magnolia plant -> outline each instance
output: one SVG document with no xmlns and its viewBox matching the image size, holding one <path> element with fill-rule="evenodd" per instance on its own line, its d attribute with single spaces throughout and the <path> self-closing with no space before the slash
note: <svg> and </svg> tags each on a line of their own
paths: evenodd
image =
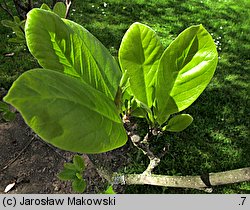
<svg viewBox="0 0 250 210">
<path fill-rule="evenodd" d="M 192 26 L 184 30 L 165 50 L 159 38 L 151 28 L 138 22 L 132 24 L 123 37 L 118 54 L 118 63 L 101 42 L 83 27 L 76 23 L 62 17 L 44 7 L 39 9 L 33 9 L 28 13 L 25 28 L 25 34 L 27 45 L 31 53 L 38 61 L 42 68 L 29 70 L 21 75 L 13 84 L 4 100 L 15 107 L 21 114 L 28 125 L 44 140 L 59 148 L 70 151 L 91 154 L 102 153 L 123 146 L 128 138 L 128 131 L 124 126 L 124 122 L 130 116 L 145 118 L 152 132 L 178 132 L 183 130 L 191 124 L 193 119 L 189 114 L 178 114 L 191 105 L 205 89 L 214 74 L 218 59 L 216 47 L 211 36 L 202 25 Z"/>
</svg>

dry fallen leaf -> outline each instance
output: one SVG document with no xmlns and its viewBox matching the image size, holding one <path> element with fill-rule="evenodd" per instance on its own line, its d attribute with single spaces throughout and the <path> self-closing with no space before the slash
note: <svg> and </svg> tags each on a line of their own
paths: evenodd
<svg viewBox="0 0 250 210">
<path fill-rule="evenodd" d="M 15 183 L 12 183 L 6 186 L 5 190 L 3 191 L 6 193 L 10 191 L 15 185 L 17 183 L 13 182 Z"/>
</svg>

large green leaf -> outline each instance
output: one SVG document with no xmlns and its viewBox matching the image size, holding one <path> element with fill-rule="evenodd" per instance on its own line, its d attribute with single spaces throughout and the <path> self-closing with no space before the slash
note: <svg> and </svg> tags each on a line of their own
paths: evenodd
<svg viewBox="0 0 250 210">
<path fill-rule="evenodd" d="M 133 23 L 130 27 L 124 36 L 119 50 L 119 61 L 123 72 L 128 74 L 128 78 L 131 89 L 136 99 L 140 101 L 146 105 L 150 108 L 152 106 L 154 99 L 154 90 L 156 74 L 157 69 L 159 60 L 163 52 L 163 48 L 161 43 L 155 32 L 147 26 L 140 23 Z"/>
<path fill-rule="evenodd" d="M 27 16 L 27 21 L 25 29 L 28 48 L 32 54 L 38 61 L 41 66 L 45 68 L 54 70 L 77 77 L 104 93 L 107 96 L 113 100 L 115 97 L 120 80 L 121 74 L 118 64 L 105 47 L 91 34 L 81 26 L 69 20 L 62 19 L 52 12 L 41 9 L 32 9 Z"/>
<path fill-rule="evenodd" d="M 190 27 L 181 33 L 170 45 L 163 54 L 160 60 L 157 78 L 156 93 L 157 120 L 159 124 L 163 124 L 170 114 L 176 113 L 185 109 L 195 101 L 203 91 L 210 81 L 214 73 L 218 59 L 217 50 L 212 38 L 202 25 Z"/>
<path fill-rule="evenodd" d="M 3 100 L 11 104 L 19 110 L 27 123 L 36 133 L 46 141 L 60 148 L 71 151 L 86 153 L 98 153 L 108 151 L 124 145 L 127 139 L 126 133 L 113 101 L 86 83 L 75 78 L 54 71 L 42 69 L 37 69 L 26 72 L 17 79 L 12 86 L 8 94 Z"/>
</svg>

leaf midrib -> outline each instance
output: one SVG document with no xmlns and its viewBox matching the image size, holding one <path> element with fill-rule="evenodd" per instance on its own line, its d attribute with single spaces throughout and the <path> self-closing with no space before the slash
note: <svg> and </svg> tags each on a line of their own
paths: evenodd
<svg viewBox="0 0 250 210">
<path fill-rule="evenodd" d="M 97 66 L 98 71 L 98 75 L 99 77 L 100 75 L 102 83 L 107 87 L 103 90 L 97 89 L 97 86 L 93 87 L 91 82 L 84 79 L 82 73 L 81 75 L 74 66 L 70 58 L 68 58 L 65 54 L 63 50 L 60 46 L 56 40 L 56 37 L 54 37 L 47 31 L 45 32 L 48 32 L 51 38 L 51 42 L 54 43 L 53 45 L 52 43 L 53 49 L 54 51 L 58 51 L 54 48 L 54 45 L 56 45 L 60 50 L 60 54 L 54 53 L 58 56 L 66 60 L 67 60 L 68 64 L 70 64 L 70 66 L 78 76 L 80 78 L 81 78 L 87 83 L 97 90 L 101 91 L 102 92 L 109 97 L 110 97 L 111 95 L 113 100 L 113 96 L 105 82 L 104 78 L 100 70 L 100 66 L 97 60 L 92 54 L 85 43 L 85 42 L 79 34 L 77 33 L 78 38 L 81 40 L 82 40 L 82 44 L 83 44 L 88 53 L 88 57 L 89 55 L 95 63 L 96 67 Z M 68 33 L 70 34 L 70 31 L 68 30 L 68 26 L 67 24 L 63 22 L 66 25 Z M 69 74 L 72 76 L 77 76 L 74 74 Z M 91 72 L 88 68 L 88 73 L 90 73 Z M 79 71 L 82 72 L 83 68 Z M 92 77 L 94 76 L 90 74 Z M 71 43 L 71 40 L 70 41 Z"/>
<path fill-rule="evenodd" d="M 98 109 L 92 109 L 91 106 L 87 106 L 82 103 L 71 100 L 65 99 L 67 98 L 59 97 L 53 97 L 53 98 L 54 102 L 56 100 L 60 100 L 69 102 L 75 104 L 85 107 L 85 108 L 97 113 L 98 113 L 102 116 L 108 119 L 109 119 L 114 122 L 119 123 L 113 119 L 108 116 L 110 115 L 106 115 L 101 112 L 100 113 Z M 51 99 L 52 97 L 44 97 L 41 99 L 38 97 L 31 97 L 33 98 L 29 101 L 37 101 L 42 102 L 40 101 L 46 100 L 51 101 Z M 16 100 L 17 99 L 20 101 L 26 102 L 27 100 L 23 98 L 17 98 L 16 96 Z"/>
</svg>

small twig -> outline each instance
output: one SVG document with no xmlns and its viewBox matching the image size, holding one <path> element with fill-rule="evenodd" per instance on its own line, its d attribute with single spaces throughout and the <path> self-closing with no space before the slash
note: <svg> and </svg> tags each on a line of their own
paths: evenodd
<svg viewBox="0 0 250 210">
<path fill-rule="evenodd" d="M 169 151 L 169 144 L 166 144 L 168 145 L 164 147 L 162 151 L 162 152 L 157 155 L 154 155 L 149 149 L 149 147 L 147 148 L 151 153 L 150 157 L 149 155 L 146 156 L 148 156 L 150 160 L 150 164 L 149 162 L 147 169 L 143 172 L 143 175 L 150 175 L 152 172 L 154 168 L 158 166 L 160 162 L 162 157 L 166 155 L 165 154 Z"/>
<path fill-rule="evenodd" d="M 27 13 L 29 10 L 29 8 L 22 3 L 16 0 L 13 0 L 16 7 L 18 7 L 22 10 Z"/>
<path fill-rule="evenodd" d="M 54 7 L 58 0 L 53 0 L 52 5 L 52 9 Z"/>
<path fill-rule="evenodd" d="M 68 18 L 70 10 L 70 9 L 72 2 L 71 0 L 67 0 L 65 1 L 66 7 L 65 19 L 66 18 Z"/>
<path fill-rule="evenodd" d="M 52 149 L 56 154 L 62 158 L 67 162 L 68 162 L 68 159 L 66 158 L 58 152 L 56 148 L 55 148 L 51 145 L 43 140 L 39 138 L 37 138 L 38 140 Z"/>
<path fill-rule="evenodd" d="M 136 126 L 132 125 L 128 117 L 126 115 L 126 122 L 124 119 L 125 127 L 127 128 L 128 132 L 127 132 L 133 144 L 140 150 L 149 158 L 150 162 L 147 167 L 147 168 L 143 173 L 143 175 L 148 174 L 148 175 L 152 173 L 153 169 L 159 165 L 160 161 L 160 160 L 169 150 L 169 145 L 165 146 L 162 150 L 162 151 L 159 155 L 155 155 L 150 149 L 150 147 L 149 143 L 152 137 L 160 134 L 160 133 L 157 129 L 153 128 L 149 128 L 149 132 L 145 135 L 143 139 L 141 141 L 141 137 L 139 135 L 135 134 Z"/>
<path fill-rule="evenodd" d="M 31 138 L 29 142 L 28 141 L 24 148 L 20 151 L 16 157 L 7 163 L 7 165 L 2 168 L 1 171 L 5 170 L 6 169 L 16 161 L 21 155 L 28 147 L 34 140 L 35 138 L 35 136 Z"/>
<path fill-rule="evenodd" d="M 166 155 L 168 153 L 170 145 L 168 144 L 165 145 L 167 146 L 164 146 L 161 152 L 161 153 L 158 154 L 158 156 L 160 159 Z"/>
<path fill-rule="evenodd" d="M 150 140 L 149 135 L 149 133 L 146 134 L 142 141 L 141 142 L 139 137 L 138 139 L 138 135 L 131 135 L 131 132 L 130 134 L 130 138 L 134 145 L 140 150 L 149 158 L 150 162 L 147 168 L 143 173 L 144 174 L 151 174 L 154 168 L 158 166 L 160 162 L 160 158 L 159 158 L 151 151 L 149 147 L 149 143 L 148 141 Z"/>
<path fill-rule="evenodd" d="M 4 2 L 0 4 L 0 6 L 3 10 L 7 12 L 8 16 L 9 14 L 12 19 L 14 18 L 14 17 L 10 9 L 9 9 L 7 4 L 5 0 L 3 1 Z"/>
<path fill-rule="evenodd" d="M 25 146 L 18 154 L 15 158 L 8 162 L 0 171 L 1 172 L 8 168 L 11 165 L 17 160 L 28 147 L 34 140 L 38 140 L 43 143 L 47 145 L 49 147 L 58 155 L 66 161 L 68 161 L 67 158 L 66 158 L 62 155 L 51 145 L 41 139 L 36 135 L 33 135 L 33 136 L 30 140 Z"/>
<path fill-rule="evenodd" d="M 33 1 L 32 0 L 28 0 L 28 6 L 27 4 L 28 10 L 29 10 L 33 9 Z"/>
<path fill-rule="evenodd" d="M 147 136 L 149 136 L 148 133 L 147 133 L 143 139 L 142 141 L 134 142 L 133 143 L 138 149 L 142 150 L 145 155 L 147 155 L 150 160 L 155 158 L 155 156 L 151 150 L 150 151 L 148 140 L 149 137 Z"/>
<path fill-rule="evenodd" d="M 160 161 L 160 159 L 156 157 L 154 159 L 150 159 L 150 163 L 148 164 L 147 169 L 141 174 L 144 175 L 150 175 L 152 173 L 153 169 L 159 165 Z"/>
</svg>

